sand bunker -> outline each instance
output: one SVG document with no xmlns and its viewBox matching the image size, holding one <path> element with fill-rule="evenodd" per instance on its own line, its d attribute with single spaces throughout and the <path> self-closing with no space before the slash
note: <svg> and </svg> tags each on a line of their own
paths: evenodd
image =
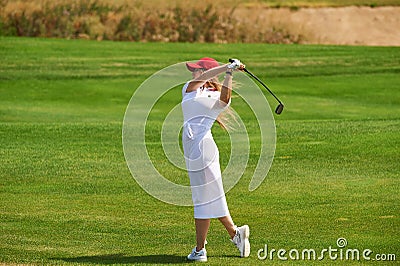
<svg viewBox="0 0 400 266">
<path fill-rule="evenodd" d="M 253 8 L 241 8 L 236 10 L 239 16 L 248 21 L 253 20 L 258 26 L 265 27 L 273 27 L 278 30 L 282 29 L 291 35 L 295 36 L 299 36 L 299 43 L 318 44 L 362 45 L 381 46 L 400 46 L 400 7 L 361 7 L 349 6 L 351 7 L 327 8 L 302 8 L 295 10 L 287 8 L 282 8 L 278 9 L 268 8 L 259 9 L 255 12 Z"/>
</svg>

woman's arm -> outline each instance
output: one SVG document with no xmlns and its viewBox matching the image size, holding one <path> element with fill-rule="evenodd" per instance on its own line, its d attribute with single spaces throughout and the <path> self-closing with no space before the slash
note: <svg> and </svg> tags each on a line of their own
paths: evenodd
<svg viewBox="0 0 400 266">
<path fill-rule="evenodd" d="M 231 98 L 232 90 L 232 77 L 234 69 L 242 70 L 246 67 L 237 59 L 230 59 L 231 64 L 227 66 L 226 74 L 225 79 L 223 83 L 220 96 L 220 100 L 227 104 L 228 104 Z"/>
<path fill-rule="evenodd" d="M 190 81 L 186 90 L 186 92 L 190 92 L 194 91 L 198 88 L 202 86 L 209 80 L 219 75 L 224 72 L 229 68 L 226 67 L 230 64 L 227 64 L 216 67 L 206 71 L 203 73 L 197 78 Z"/>
<path fill-rule="evenodd" d="M 226 103 L 227 105 L 229 102 L 231 97 L 232 87 L 232 81 L 233 69 L 227 69 L 225 78 L 221 89 L 220 100 Z"/>
</svg>

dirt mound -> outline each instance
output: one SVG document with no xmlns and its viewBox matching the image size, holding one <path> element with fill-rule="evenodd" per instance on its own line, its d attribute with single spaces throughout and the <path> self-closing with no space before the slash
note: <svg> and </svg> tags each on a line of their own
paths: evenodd
<svg viewBox="0 0 400 266">
<path fill-rule="evenodd" d="M 241 8 L 235 11 L 244 21 L 248 23 L 252 20 L 258 27 L 268 27 L 283 31 L 292 36 L 297 36 L 299 43 L 316 44 L 364 45 L 379 46 L 400 46 L 400 7 L 361 7 L 349 6 L 351 7 L 327 8 L 303 8 L 297 9 L 281 8 L 277 9 L 271 8 L 257 9 L 257 12 L 252 8 Z"/>
</svg>

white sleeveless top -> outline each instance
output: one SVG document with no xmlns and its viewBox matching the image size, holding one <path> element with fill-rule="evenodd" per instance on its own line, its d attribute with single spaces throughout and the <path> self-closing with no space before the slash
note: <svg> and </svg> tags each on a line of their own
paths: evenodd
<svg viewBox="0 0 400 266">
<path fill-rule="evenodd" d="M 230 102 L 227 104 L 220 100 L 220 92 L 212 88 L 205 88 L 201 87 L 194 91 L 190 92 L 186 92 L 189 82 L 183 86 L 182 93 L 182 107 L 184 122 L 184 133 L 188 139 L 200 139 L 208 133 L 220 113 L 229 106 Z"/>
</svg>

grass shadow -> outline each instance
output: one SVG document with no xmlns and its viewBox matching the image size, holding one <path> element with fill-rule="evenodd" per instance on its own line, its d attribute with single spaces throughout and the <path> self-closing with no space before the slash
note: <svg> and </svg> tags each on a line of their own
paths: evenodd
<svg viewBox="0 0 400 266">
<path fill-rule="evenodd" d="M 78 263 L 103 264 L 142 264 L 140 263 L 147 264 L 173 264 L 188 263 L 185 257 L 181 256 L 173 255 L 168 255 L 164 254 L 156 255 L 132 256 L 127 256 L 123 254 L 109 254 L 105 255 L 85 256 L 70 258 L 56 258 L 65 262 Z"/>
</svg>

